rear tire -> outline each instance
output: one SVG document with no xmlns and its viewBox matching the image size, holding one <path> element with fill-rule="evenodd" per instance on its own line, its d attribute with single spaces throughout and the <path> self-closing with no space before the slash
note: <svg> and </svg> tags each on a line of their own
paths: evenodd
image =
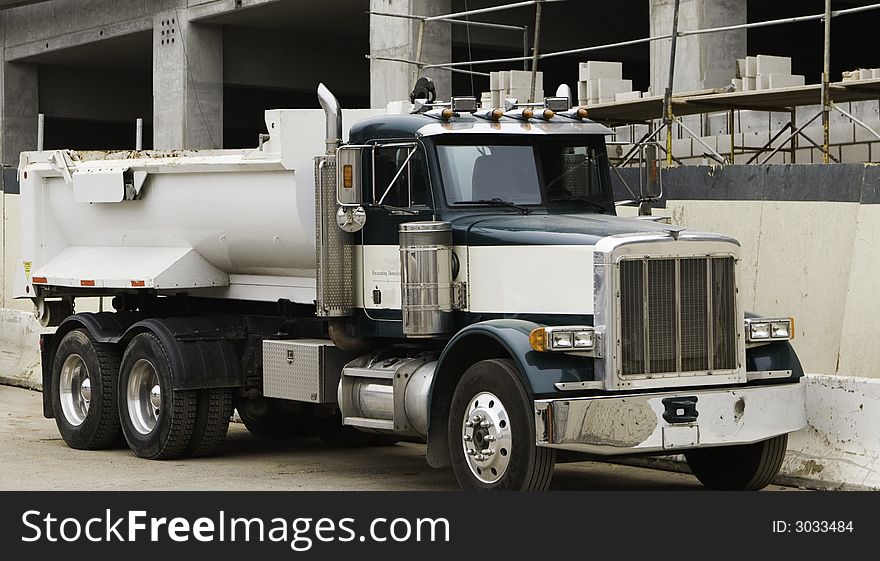
<svg viewBox="0 0 880 561">
<path fill-rule="evenodd" d="M 291 402 L 286 403 L 270 398 L 259 397 L 255 398 L 242 398 L 236 401 L 236 407 L 240 418 L 249 432 L 256 437 L 274 439 L 301 437 L 309 435 L 310 424 L 306 409 L 299 404 Z"/>
<path fill-rule="evenodd" d="M 555 461 L 555 450 L 536 446 L 532 399 L 527 392 L 512 360 L 490 359 L 477 362 L 466 371 L 458 383 L 451 402 L 448 425 L 449 449 L 455 475 L 462 490 L 525 491 L 539 491 L 548 489 L 552 477 Z"/>
<path fill-rule="evenodd" d="M 770 484 L 780 470 L 787 446 L 788 435 L 786 434 L 753 444 L 693 450 L 684 453 L 692 472 L 705 487 L 715 490 L 759 490 Z"/>
<path fill-rule="evenodd" d="M 191 441 L 184 455 L 195 457 L 203 457 L 212 455 L 219 449 L 226 437 L 231 416 L 234 408 L 233 403 L 232 391 L 228 389 L 207 389 L 198 391 L 198 410 Z"/>
<path fill-rule="evenodd" d="M 192 439 L 199 408 L 198 391 L 173 389 L 173 368 L 167 350 L 153 333 L 142 333 L 133 338 L 124 353 L 120 370 L 118 397 L 121 426 L 130 449 L 139 457 L 158 460 L 179 458 L 185 454 Z"/>
<path fill-rule="evenodd" d="M 86 330 L 76 329 L 64 335 L 59 344 L 52 365 L 51 387 L 44 390 L 51 392 L 54 416 L 59 432 L 64 440 L 73 449 L 94 450 L 108 448 L 117 443 L 120 432 L 117 398 L 117 380 L 120 362 L 119 352 L 116 347 L 96 342 Z"/>
</svg>

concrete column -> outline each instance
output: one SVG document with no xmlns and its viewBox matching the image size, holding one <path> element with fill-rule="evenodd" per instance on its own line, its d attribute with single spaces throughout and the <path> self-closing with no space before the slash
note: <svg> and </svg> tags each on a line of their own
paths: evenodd
<svg viewBox="0 0 880 561">
<path fill-rule="evenodd" d="M 223 143 L 223 53 L 222 28 L 191 23 L 186 20 L 186 9 L 158 12 L 154 19 L 153 44 L 153 101 L 154 145 L 155 149 L 190 149 L 221 148 Z"/>
<path fill-rule="evenodd" d="M 373 15 L 370 19 L 370 52 L 372 56 L 382 56 L 416 61 L 419 35 L 419 21 Z M 407 99 L 419 74 L 416 66 L 405 63 L 371 60 L 371 108 L 384 108 L 388 102 Z M 424 16 L 438 15 L 451 13 L 452 0 L 370 0 L 371 11 Z M 429 63 L 451 62 L 451 23 L 429 22 L 425 26 L 422 42 L 421 61 Z M 451 94 L 451 72 L 443 70 L 425 70 L 421 75 L 429 76 L 434 80 L 437 90 L 438 99 L 448 99 Z"/>
<path fill-rule="evenodd" d="M 0 52 L 3 56 L 0 60 L 0 156 L 3 165 L 18 166 L 19 156 L 22 151 L 35 150 L 37 142 L 37 117 L 39 109 L 38 92 L 38 74 L 36 65 L 24 63 L 11 63 L 6 61 L 5 47 L 6 39 L 5 34 L 6 22 L 0 19 Z"/>
<path fill-rule="evenodd" d="M 747 53 L 746 42 L 746 29 L 684 37 L 677 39 L 674 90 L 680 92 L 722 87 L 731 83 L 736 71 L 736 59 L 745 57 Z M 745 0 L 680 0 L 679 31 L 747 23 L 746 4 Z M 658 95 L 663 93 L 668 83 L 670 40 L 651 42 L 650 52 L 651 74 L 651 92 Z M 674 0 L 650 0 L 650 30 L 652 36 L 671 33 L 674 9 Z"/>
</svg>

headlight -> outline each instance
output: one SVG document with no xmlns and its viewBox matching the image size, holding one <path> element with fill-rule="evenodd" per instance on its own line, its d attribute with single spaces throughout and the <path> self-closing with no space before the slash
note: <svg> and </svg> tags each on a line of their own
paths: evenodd
<svg viewBox="0 0 880 561">
<path fill-rule="evenodd" d="M 746 334 L 747 343 L 790 340 L 794 338 L 794 318 L 753 318 L 745 320 Z"/>
<path fill-rule="evenodd" d="M 532 349 L 539 352 L 556 351 L 592 351 L 595 346 L 595 336 L 592 326 L 565 326 L 563 327 L 543 327 L 533 330 L 530 334 L 529 340 Z"/>
</svg>

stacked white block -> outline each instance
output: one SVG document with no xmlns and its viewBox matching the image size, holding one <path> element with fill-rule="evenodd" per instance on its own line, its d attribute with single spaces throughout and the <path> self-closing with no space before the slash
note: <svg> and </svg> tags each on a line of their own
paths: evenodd
<svg viewBox="0 0 880 561">
<path fill-rule="evenodd" d="M 842 73 L 842 81 L 852 81 L 863 80 L 880 79 L 880 68 L 876 69 L 858 69 L 850 71 L 846 71 Z"/>
<path fill-rule="evenodd" d="M 767 55 L 756 55 L 737 60 L 737 75 L 733 80 L 734 87 L 741 91 L 752 91 L 802 86 L 806 83 L 803 75 L 792 75 L 791 70 L 791 58 Z"/>
<path fill-rule="evenodd" d="M 625 101 L 641 98 L 641 92 L 633 92 L 632 81 L 622 78 L 622 63 L 602 61 L 587 61 L 579 64 L 578 101 L 580 105 L 594 105 L 600 103 L 609 103 L 617 101 Z M 622 99 L 617 99 L 619 95 Z"/>
<path fill-rule="evenodd" d="M 515 99 L 521 103 L 527 102 L 531 96 L 532 71 L 511 71 L 491 72 L 490 77 L 491 103 L 493 107 L 502 107 L 506 99 Z M 536 75 L 535 95 L 534 100 L 539 103 L 544 100 L 543 81 L 543 73 L 539 71 Z"/>
</svg>

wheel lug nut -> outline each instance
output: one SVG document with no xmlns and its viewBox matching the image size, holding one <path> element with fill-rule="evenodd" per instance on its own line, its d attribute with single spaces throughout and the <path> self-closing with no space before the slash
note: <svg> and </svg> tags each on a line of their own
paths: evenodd
<svg viewBox="0 0 880 561">
<path fill-rule="evenodd" d="M 468 428 L 472 428 L 475 426 L 473 421 L 470 421 L 470 420 L 466 422 L 466 427 Z"/>
<path fill-rule="evenodd" d="M 486 459 L 483 455 L 476 455 L 475 458 L 476 461 L 482 461 Z"/>
<path fill-rule="evenodd" d="M 477 423 L 481 422 L 483 418 L 482 417 L 481 415 L 477 414 L 472 417 L 472 421 L 475 423 Z"/>
<path fill-rule="evenodd" d="M 493 435 L 488 435 L 484 437 L 484 440 L 491 442 L 496 441 L 496 437 Z"/>
<path fill-rule="evenodd" d="M 481 452 L 482 455 L 486 456 L 490 456 L 494 454 L 494 451 L 490 449 L 483 449 Z"/>
<path fill-rule="evenodd" d="M 482 421 L 481 426 L 483 428 L 488 428 L 492 426 L 491 422 L 489 421 Z"/>
<path fill-rule="evenodd" d="M 463 439 L 465 442 L 469 442 L 472 441 L 472 436 L 470 435 L 464 435 Z"/>
<path fill-rule="evenodd" d="M 468 449 L 467 452 L 468 455 L 475 456 L 476 454 L 476 450 L 474 449 Z"/>
</svg>

